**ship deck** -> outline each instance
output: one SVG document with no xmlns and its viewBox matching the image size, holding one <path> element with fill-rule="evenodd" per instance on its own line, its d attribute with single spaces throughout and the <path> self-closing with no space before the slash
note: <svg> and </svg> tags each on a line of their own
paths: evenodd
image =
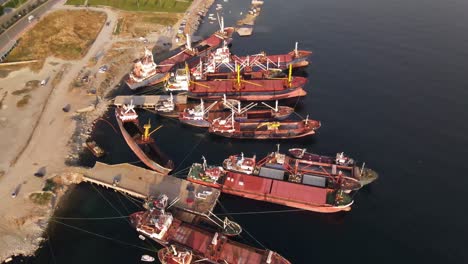
<svg viewBox="0 0 468 264">
<path fill-rule="evenodd" d="M 157 197 L 163 193 L 167 195 L 170 201 L 174 201 L 179 196 L 180 200 L 172 206 L 182 211 L 197 215 L 206 216 L 213 210 L 220 195 L 220 191 L 216 189 L 191 182 L 171 176 L 165 176 L 159 173 L 149 170 L 128 164 L 124 164 L 108 165 L 97 161 L 95 166 L 82 172 L 84 174 L 83 181 L 96 184 L 122 192 L 137 198 L 144 199 L 149 196 Z M 113 184 L 117 179 L 119 182 L 115 187 Z M 199 194 L 203 194 L 201 200 Z M 186 215 L 181 217 L 190 217 Z M 190 218 L 188 221 L 194 220 Z"/>
</svg>

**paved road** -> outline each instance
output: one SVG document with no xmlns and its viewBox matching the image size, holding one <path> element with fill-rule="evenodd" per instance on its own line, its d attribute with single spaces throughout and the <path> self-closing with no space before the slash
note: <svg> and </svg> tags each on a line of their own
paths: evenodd
<svg viewBox="0 0 468 264">
<path fill-rule="evenodd" d="M 40 7 L 35 9 L 35 10 L 28 14 L 17 22 L 17 23 L 0 35 L 0 49 L 7 46 L 8 43 L 13 40 L 18 38 L 21 34 L 30 24 L 27 18 L 28 16 L 33 15 L 37 18 L 38 17 L 40 17 L 49 10 L 50 10 L 53 5 L 61 1 L 62 0 L 50 0 Z"/>
</svg>

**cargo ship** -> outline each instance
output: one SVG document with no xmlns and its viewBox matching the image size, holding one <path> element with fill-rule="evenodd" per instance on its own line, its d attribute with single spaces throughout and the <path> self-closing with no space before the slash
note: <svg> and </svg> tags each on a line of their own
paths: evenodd
<svg viewBox="0 0 468 264">
<path fill-rule="evenodd" d="M 192 76 L 188 67 L 177 70 L 174 77 L 170 78 L 165 87 L 166 92 L 185 91 L 188 97 L 194 99 L 217 100 L 221 99 L 225 96 L 229 99 L 234 99 L 242 101 L 271 101 L 305 96 L 307 93 L 303 88 L 307 81 L 307 78 L 301 77 L 292 77 L 292 65 L 290 65 L 288 76 L 283 76 L 282 72 L 274 71 L 246 72 L 242 72 L 239 64 L 234 71 L 226 72 L 216 72 L 212 73 L 202 70 L 202 74 L 198 76 Z"/>
<path fill-rule="evenodd" d="M 257 162 L 256 157 L 246 158 L 243 154 L 231 156 L 223 162 L 223 167 L 211 166 L 207 165 L 205 158 L 203 164 L 193 163 L 186 180 L 209 186 L 219 188 L 222 192 L 251 199 L 279 204 L 321 213 L 332 213 L 342 211 L 349 211 L 353 202 L 349 192 L 360 187 L 359 181 L 345 177 L 335 177 L 303 172 L 296 173 L 283 167 L 286 156 L 277 152 L 273 152 L 263 159 Z"/>
<path fill-rule="evenodd" d="M 167 204 L 167 196 L 162 195 L 154 202 L 155 206 L 146 211 L 141 211 L 130 215 L 130 224 L 141 234 L 148 237 L 167 248 L 157 255 L 163 263 L 178 263 L 174 260 L 191 261 L 187 263 L 199 263 L 200 261 L 194 262 L 197 260 L 205 261 L 205 263 L 213 263 L 236 264 L 241 263 L 258 264 L 262 263 L 279 264 L 290 264 L 290 262 L 278 254 L 272 251 L 259 249 L 228 239 L 225 235 L 197 226 L 183 222 L 175 218 L 169 213 L 165 211 Z"/>
<path fill-rule="evenodd" d="M 234 113 L 234 119 L 239 122 L 252 120 L 259 121 L 268 121 L 283 120 L 290 116 L 294 112 L 293 108 L 286 106 L 278 106 L 278 102 L 277 100 L 274 108 L 263 102 L 261 103 L 268 108 L 262 109 L 256 109 L 259 103 L 252 103 L 244 107 L 240 107 L 240 102 L 238 102 L 238 107 L 231 104 L 225 99 L 223 104 Z M 224 110 L 217 110 L 211 111 L 214 106 L 219 103 L 216 101 L 205 108 L 203 99 L 200 99 L 200 104 L 192 108 L 185 108 L 179 115 L 179 121 L 185 124 L 193 126 L 206 128 L 210 127 L 212 121 L 218 118 L 227 118 L 231 112 Z"/>
<path fill-rule="evenodd" d="M 196 45 L 192 47 L 191 39 L 189 35 L 187 35 L 187 44 L 174 52 L 176 54 L 156 64 L 154 60 L 152 52 L 146 48 L 145 49 L 143 57 L 134 62 L 134 66 L 126 81 L 129 88 L 133 90 L 145 86 L 154 85 L 166 81 L 169 77 L 169 72 L 177 65 L 193 57 L 206 55 L 209 51 L 218 47 L 228 40 L 229 43 L 233 32 L 234 32 L 234 28 L 230 27 L 226 28 L 222 27 L 220 31 L 216 32 L 209 37 L 203 40 Z"/>
<path fill-rule="evenodd" d="M 149 136 L 154 132 L 160 128 L 160 126 L 151 132 L 148 131 L 151 129 L 150 123 L 144 125 L 144 131 L 139 124 L 138 117 L 133 104 L 119 106 L 115 110 L 116 119 L 122 134 L 129 147 L 142 162 L 151 169 L 165 175 L 172 171 L 173 167 L 173 162 L 166 157 L 156 145 L 154 140 Z"/>
<path fill-rule="evenodd" d="M 314 135 L 321 125 L 320 121 L 306 119 L 298 121 L 292 120 L 265 121 L 249 120 L 243 120 L 242 122 L 236 121 L 232 113 L 231 116 L 225 119 L 220 118 L 213 120 L 208 130 L 209 133 L 224 137 L 242 139 L 288 139 L 297 138 Z"/>
<path fill-rule="evenodd" d="M 378 174 L 373 170 L 365 167 L 365 162 L 360 167 L 355 160 L 347 156 L 343 152 L 337 153 L 335 157 L 325 156 L 307 152 L 305 148 L 293 148 L 288 151 L 290 155 L 296 159 L 298 163 L 303 164 L 302 166 L 308 168 L 320 168 L 325 173 L 333 175 L 341 174 L 346 177 L 353 178 L 359 181 L 363 186 L 368 184 L 374 181 L 378 178 Z"/>
<path fill-rule="evenodd" d="M 198 65 L 192 69 L 195 76 L 200 75 L 200 68 L 205 68 L 205 71 L 213 73 L 216 71 L 235 70 L 236 65 L 240 65 L 241 71 L 251 72 L 252 71 L 266 71 L 276 69 L 284 70 L 288 69 L 290 65 L 294 68 L 307 67 L 309 64 L 308 58 L 313 52 L 304 50 L 298 50 L 298 43 L 296 42 L 295 50 L 284 54 L 268 55 L 264 52 L 256 54 L 244 56 L 238 56 L 231 53 L 227 45 L 224 45 L 208 55 L 203 63 L 206 66 L 202 67 Z"/>
</svg>

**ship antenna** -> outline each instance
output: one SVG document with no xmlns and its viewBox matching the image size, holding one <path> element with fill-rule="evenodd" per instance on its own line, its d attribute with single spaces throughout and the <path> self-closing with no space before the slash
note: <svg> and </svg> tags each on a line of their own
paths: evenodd
<svg viewBox="0 0 468 264">
<path fill-rule="evenodd" d="M 364 170 L 365 162 L 363 162 L 363 163 L 360 174 L 361 174 L 362 177 L 362 175 Z"/>
<path fill-rule="evenodd" d="M 276 144 L 277 148 L 277 153 L 281 152 L 280 151 L 280 144 Z"/>
<path fill-rule="evenodd" d="M 203 170 L 206 170 L 207 162 L 206 164 L 206 159 L 203 155 L 202 157 L 203 163 Z"/>
<path fill-rule="evenodd" d="M 298 55 L 298 42 L 295 42 L 295 50 L 294 50 L 296 58 Z"/>
<path fill-rule="evenodd" d="M 308 124 L 308 121 L 309 115 L 306 116 L 305 124 Z"/>
<path fill-rule="evenodd" d="M 176 254 L 177 256 L 177 252 L 176 249 L 174 245 L 171 245 L 171 248 L 175 256 Z"/>
<path fill-rule="evenodd" d="M 233 130 L 234 128 L 234 110 L 232 110 L 231 119 L 231 126 Z"/>
</svg>

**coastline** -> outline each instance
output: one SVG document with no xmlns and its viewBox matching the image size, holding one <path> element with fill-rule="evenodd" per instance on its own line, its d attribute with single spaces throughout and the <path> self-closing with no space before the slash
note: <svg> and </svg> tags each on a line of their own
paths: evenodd
<svg viewBox="0 0 468 264">
<path fill-rule="evenodd" d="M 84 95 L 69 89 L 70 80 L 74 80 L 79 73 L 80 67 L 72 64 L 67 70 L 63 70 L 61 78 L 41 91 L 41 99 L 34 98 L 36 104 L 42 106 L 44 110 L 38 113 L 31 109 L 32 116 L 27 121 L 32 122 L 37 119 L 37 124 L 30 132 L 30 138 L 20 152 L 13 155 L 14 161 L 7 157 L 8 163 L 0 159 L 0 165 L 7 164 L 0 168 L 0 197 L 7 201 L 0 206 L 0 263 L 14 256 L 32 256 L 47 238 L 46 231 L 51 218 L 65 195 L 73 190 L 73 186 L 78 182 L 73 180 L 79 173 L 80 168 L 75 166 L 78 155 L 83 149 L 83 144 L 92 130 L 94 122 L 106 112 L 109 101 L 100 99 L 93 110 L 85 113 L 64 113 L 60 110 L 65 103 L 70 103 L 74 110 L 86 107 L 92 100 Z M 54 179 L 62 183 L 55 195 L 46 205 L 38 205 L 30 200 L 29 195 L 40 191 L 45 184 L 45 179 Z M 113 28 L 118 19 L 112 19 L 109 9 L 96 8 L 96 10 L 105 12 L 113 24 L 109 27 L 104 27 L 98 36 L 101 40 L 96 40 L 85 56 L 79 61 L 83 64 L 88 62 L 93 55 L 104 46 L 103 38 L 113 36 L 109 28 Z M 51 59 L 39 74 L 34 74 L 27 70 L 11 73 L 1 81 L 10 81 L 19 75 L 35 75 L 46 76 L 45 71 L 58 71 L 59 66 L 76 63 L 72 61 L 68 62 L 60 61 L 61 65 L 54 67 L 50 66 L 55 59 Z M 214 0 L 207 1 L 195 0 L 189 8 L 190 14 L 183 17 L 188 20 L 199 16 L 193 10 L 212 5 Z M 48 170 L 44 179 L 32 176 L 41 165 Z M 21 188 L 16 198 L 11 198 L 11 191 L 18 183 Z M 106 93 L 110 93 L 115 85 L 110 83 Z M 25 138 L 26 133 L 19 131 L 21 135 L 16 137 Z M 172 32 L 171 39 L 175 39 L 176 32 Z M 23 143 L 16 139 L 15 145 Z M 117 83 L 121 78 L 114 78 Z M 195 26 L 190 23 L 191 29 Z M 0 111 L 0 117 L 4 113 Z M 49 94 L 45 93 L 49 89 Z"/>
</svg>

